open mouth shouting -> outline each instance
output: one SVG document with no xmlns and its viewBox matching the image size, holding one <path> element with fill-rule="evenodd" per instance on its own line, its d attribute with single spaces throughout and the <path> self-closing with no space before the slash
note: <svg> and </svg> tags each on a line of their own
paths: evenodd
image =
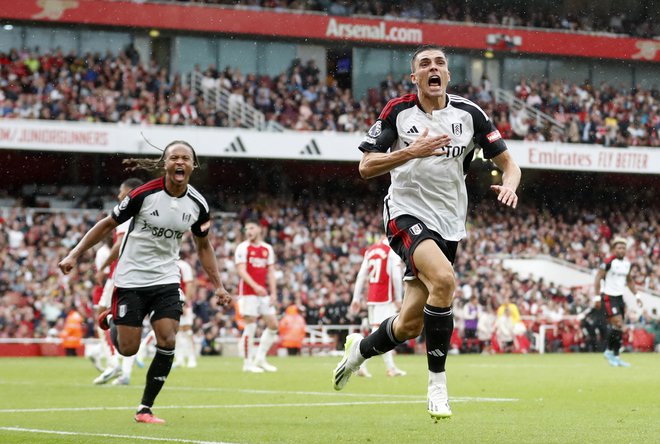
<svg viewBox="0 0 660 444">
<path fill-rule="evenodd" d="M 175 170 L 174 175 L 174 179 L 178 181 L 182 181 L 185 180 L 186 175 L 183 167 L 177 167 Z"/>
<path fill-rule="evenodd" d="M 428 77 L 428 84 L 431 90 L 440 90 L 442 87 L 442 80 L 440 76 L 435 74 Z"/>
</svg>

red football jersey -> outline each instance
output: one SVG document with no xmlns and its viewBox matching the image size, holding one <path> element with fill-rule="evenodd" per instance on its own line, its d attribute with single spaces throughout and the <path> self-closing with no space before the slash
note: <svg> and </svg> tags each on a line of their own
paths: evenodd
<svg viewBox="0 0 660 444">
<path fill-rule="evenodd" d="M 367 249 L 365 253 L 365 260 L 368 265 L 368 303 L 375 303 L 392 302 L 394 290 L 392 281 L 390 275 L 389 263 L 388 259 L 391 249 L 389 245 L 381 241 L 374 244 Z"/>
<path fill-rule="evenodd" d="M 257 244 L 253 244 L 248 241 L 245 241 L 237 246 L 235 253 L 235 260 L 236 264 L 246 263 L 246 271 L 251 278 L 258 284 L 268 289 L 267 281 L 268 273 L 268 267 L 274 264 L 275 260 L 274 253 L 272 246 L 264 242 L 260 242 Z M 241 279 L 238 288 L 238 295 L 257 295 L 256 291 Z"/>
</svg>

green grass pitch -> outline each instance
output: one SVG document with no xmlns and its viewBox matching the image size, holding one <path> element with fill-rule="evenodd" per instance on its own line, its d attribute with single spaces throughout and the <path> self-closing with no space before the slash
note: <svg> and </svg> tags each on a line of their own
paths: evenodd
<svg viewBox="0 0 660 444">
<path fill-rule="evenodd" d="M 396 356 L 397 366 L 409 372 L 406 377 L 387 378 L 380 358 L 370 360 L 371 380 L 354 376 L 342 393 L 332 391 L 331 372 L 339 358 L 323 357 L 270 358 L 280 371 L 272 374 L 243 374 L 239 358 L 202 358 L 197 369 L 174 368 L 154 407 L 155 413 L 168 421 L 164 426 L 133 423 L 133 415 L 141 396 L 146 370 L 135 368 L 131 386 L 92 386 L 91 381 L 98 374 L 87 360 L 72 358 L 0 358 L 0 443 L 213 443 L 538 443 L 648 443 L 660 441 L 660 354 L 625 354 L 632 368 L 611 368 L 601 354 L 556 354 L 546 355 L 449 356 L 448 377 L 453 418 L 435 423 L 426 412 L 426 366 L 424 356 Z"/>
</svg>

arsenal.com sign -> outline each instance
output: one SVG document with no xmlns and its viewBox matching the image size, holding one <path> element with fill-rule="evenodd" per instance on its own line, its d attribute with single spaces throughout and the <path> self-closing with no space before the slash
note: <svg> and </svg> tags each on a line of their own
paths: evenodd
<svg viewBox="0 0 660 444">
<path fill-rule="evenodd" d="M 381 21 L 374 25 L 364 25 L 349 23 L 339 22 L 334 18 L 330 18 L 326 32 L 326 37 L 337 38 L 344 38 L 349 39 L 364 40 L 387 41 L 401 43 L 410 43 L 421 44 L 423 41 L 423 32 L 420 28 L 389 26 L 387 22 Z"/>
<path fill-rule="evenodd" d="M 122 28 L 151 28 L 201 32 L 216 35 L 256 35 L 274 39 L 281 38 L 308 40 L 347 40 L 402 45 L 436 44 L 445 47 L 484 50 L 492 46 L 488 42 L 495 34 L 501 42 L 511 42 L 519 53 L 544 54 L 611 59 L 638 60 L 660 62 L 660 41 L 648 39 L 639 39 L 614 35 L 583 34 L 521 28 L 510 28 L 462 23 L 443 23 L 385 20 L 373 18 L 335 17 L 319 14 L 303 14 L 292 12 L 255 11 L 224 8 L 194 3 L 165 3 L 110 0 L 0 0 L 0 19 L 84 24 Z"/>
</svg>

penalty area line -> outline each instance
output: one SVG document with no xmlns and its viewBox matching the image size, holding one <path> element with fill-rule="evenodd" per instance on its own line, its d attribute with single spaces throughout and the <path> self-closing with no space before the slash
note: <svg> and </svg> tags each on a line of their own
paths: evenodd
<svg viewBox="0 0 660 444">
<path fill-rule="evenodd" d="M 20 433 L 45 434 L 51 435 L 82 436 L 118 439 L 126 439 L 148 441 L 166 442 L 190 444 L 232 444 L 225 442 L 213 441 L 191 440 L 187 439 L 167 438 L 149 437 L 134 435 L 127 435 L 100 433 L 74 432 L 69 431 L 51 430 L 36 429 L 16 427 L 0 427 L 1 431 L 15 432 Z"/>
</svg>

